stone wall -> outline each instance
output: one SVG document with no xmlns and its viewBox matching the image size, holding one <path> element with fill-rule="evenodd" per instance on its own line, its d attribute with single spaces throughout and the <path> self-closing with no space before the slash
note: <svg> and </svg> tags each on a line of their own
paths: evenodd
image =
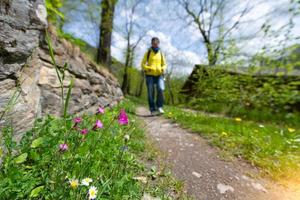
<svg viewBox="0 0 300 200">
<path fill-rule="evenodd" d="M 47 45 L 45 42 L 45 29 L 47 25 L 46 16 L 46 11 L 43 0 L 0 0 L 0 117 L 11 97 L 16 90 L 16 85 L 21 82 L 21 93 L 13 110 L 6 116 L 5 120 L 0 121 L 0 127 L 9 122 L 13 124 L 15 132 L 15 137 L 18 141 L 24 132 L 33 126 L 34 120 L 38 117 L 42 117 L 49 114 L 54 115 L 59 115 L 61 111 L 61 104 L 59 82 L 55 70 L 51 62 Z M 69 107 L 70 113 L 76 113 L 90 111 L 94 111 L 99 106 L 103 106 L 108 104 L 113 105 L 122 99 L 123 96 L 117 81 L 109 72 L 102 67 L 96 65 L 80 52 L 79 48 L 74 46 L 66 40 L 56 38 L 54 28 L 49 28 L 49 32 L 51 36 L 56 60 L 61 68 L 66 62 L 69 66 L 66 73 L 65 90 L 67 90 L 70 80 L 74 78 L 74 86 Z"/>
</svg>

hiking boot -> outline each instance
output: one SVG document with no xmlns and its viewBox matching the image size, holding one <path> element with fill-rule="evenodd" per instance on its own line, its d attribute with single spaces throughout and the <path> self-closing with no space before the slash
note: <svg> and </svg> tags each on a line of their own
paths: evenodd
<svg viewBox="0 0 300 200">
<path fill-rule="evenodd" d="M 151 111 L 151 116 L 157 116 L 159 113 L 156 111 Z"/>
<path fill-rule="evenodd" d="M 158 107 L 158 111 L 160 114 L 164 114 L 164 111 L 162 107 L 160 107 L 159 109 Z"/>
</svg>

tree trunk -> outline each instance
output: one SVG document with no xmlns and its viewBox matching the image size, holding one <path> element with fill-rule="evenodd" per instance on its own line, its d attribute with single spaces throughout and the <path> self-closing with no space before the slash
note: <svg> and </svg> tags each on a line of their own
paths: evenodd
<svg viewBox="0 0 300 200">
<path fill-rule="evenodd" d="M 130 39 L 127 40 L 127 45 L 126 56 L 124 72 L 123 76 L 123 80 L 121 88 L 124 95 L 130 94 L 129 93 L 129 88 L 128 90 L 129 84 L 129 75 L 128 70 L 130 62 L 131 52 L 130 43 Z"/>
<path fill-rule="evenodd" d="M 123 77 L 123 81 L 122 84 L 121 89 L 123 93 L 123 95 L 127 95 L 128 93 L 127 86 L 128 88 L 128 67 L 125 66 Z"/>
<path fill-rule="evenodd" d="M 174 95 L 172 89 L 170 80 L 170 76 L 169 76 L 167 77 L 166 78 L 166 84 L 169 90 L 170 101 L 173 106 L 174 104 Z"/>
<path fill-rule="evenodd" d="M 214 51 L 213 46 L 210 42 L 211 41 L 205 41 L 206 51 L 207 49 L 208 62 L 209 66 L 214 66 L 216 64 L 217 58 L 217 53 L 219 52 Z"/>
<path fill-rule="evenodd" d="M 113 27 L 113 23 L 115 6 L 117 2 L 117 0 L 102 0 L 101 5 L 102 9 L 101 18 L 100 30 L 99 45 L 97 55 L 97 62 L 109 66 L 111 65 L 111 44 Z"/>
<path fill-rule="evenodd" d="M 142 71 L 141 74 L 141 79 L 142 77 L 140 84 L 140 85 L 136 92 L 136 97 L 140 97 L 142 94 L 144 83 L 145 76 L 144 75 Z"/>
<path fill-rule="evenodd" d="M 130 53 L 129 64 L 129 68 L 127 69 L 130 69 L 133 65 L 134 59 L 134 49 L 135 48 L 131 49 Z M 132 76 L 130 72 L 132 71 L 130 70 L 129 70 L 128 77 L 127 92 L 129 94 L 131 94 L 131 78 Z"/>
</svg>

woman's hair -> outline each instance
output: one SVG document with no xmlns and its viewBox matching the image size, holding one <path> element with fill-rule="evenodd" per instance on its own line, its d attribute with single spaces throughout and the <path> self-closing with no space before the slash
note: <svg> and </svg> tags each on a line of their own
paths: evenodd
<svg viewBox="0 0 300 200">
<path fill-rule="evenodd" d="M 156 42 L 160 43 L 158 42 L 160 42 L 158 37 L 154 37 L 151 39 L 151 43 Z"/>
</svg>

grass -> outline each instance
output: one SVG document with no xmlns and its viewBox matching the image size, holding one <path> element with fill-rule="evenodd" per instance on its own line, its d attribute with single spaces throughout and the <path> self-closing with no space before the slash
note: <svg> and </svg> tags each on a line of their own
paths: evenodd
<svg viewBox="0 0 300 200">
<path fill-rule="evenodd" d="M 199 101 L 191 102 L 189 107 L 194 109 L 203 111 L 211 113 L 220 113 L 226 115 L 230 117 L 235 117 L 237 116 L 242 117 L 245 119 L 256 121 L 264 123 L 270 123 L 268 122 L 275 123 L 282 126 L 287 125 L 295 127 L 300 128 L 300 112 L 275 112 L 272 110 L 266 108 L 258 109 L 248 109 L 243 106 L 237 104 L 233 105 L 231 104 L 227 104 L 223 102 L 212 102 L 208 100 L 204 99 L 200 100 L 201 99 L 197 100 Z"/>
<path fill-rule="evenodd" d="M 82 120 L 76 127 L 73 121 L 74 116 L 67 117 L 67 124 L 65 128 L 65 119 L 49 116 L 45 119 L 38 119 L 33 129 L 26 133 L 19 144 L 15 143 L 12 139 L 12 129 L 8 127 L 2 130 L 2 134 L 5 145 L 5 153 L 0 156 L 3 161 L 0 171 L 0 199 L 88 199 L 88 186 L 79 185 L 78 187 L 72 188 L 69 181 L 76 180 L 80 181 L 87 177 L 92 178 L 92 185 L 98 189 L 97 199 L 140 199 L 145 192 L 163 199 L 170 199 L 169 191 L 175 191 L 179 194 L 182 189 L 179 182 L 173 179 L 171 175 L 160 170 L 159 177 L 155 177 L 155 182 L 153 177 L 158 171 L 153 167 L 148 168 L 142 160 L 147 155 L 148 151 L 145 151 L 146 141 L 143 128 L 133 114 L 135 109 L 134 105 L 130 101 L 126 101 L 112 109 L 106 109 L 105 114 L 89 115 L 85 114 L 80 116 Z M 129 125 L 120 125 L 116 119 L 120 109 L 125 109 L 129 117 Z M 93 128 L 97 119 L 102 121 L 104 128 L 93 130 Z M 59 150 L 59 145 L 64 143 L 68 145 L 68 149 L 64 151 Z M 134 178 L 140 176 L 144 177 L 148 180 L 146 184 Z M 79 132 L 85 128 L 88 128 L 88 134 L 84 135 Z M 130 135 L 129 141 L 125 141 L 124 137 L 126 134 Z M 155 158 L 152 154 L 150 157 Z"/>
<path fill-rule="evenodd" d="M 293 178 L 299 181 L 300 159 L 300 129 L 295 129 L 294 127 L 282 126 L 278 126 L 270 123 L 262 124 L 252 121 L 245 120 L 242 118 L 228 118 L 213 116 L 185 111 L 177 107 L 170 107 L 166 107 L 166 112 L 165 116 L 179 123 L 185 128 L 187 128 L 209 139 L 213 145 L 217 146 L 231 155 L 240 156 L 246 159 L 254 165 L 261 167 L 264 173 L 265 173 L 276 179 L 280 179 Z"/>
</svg>

